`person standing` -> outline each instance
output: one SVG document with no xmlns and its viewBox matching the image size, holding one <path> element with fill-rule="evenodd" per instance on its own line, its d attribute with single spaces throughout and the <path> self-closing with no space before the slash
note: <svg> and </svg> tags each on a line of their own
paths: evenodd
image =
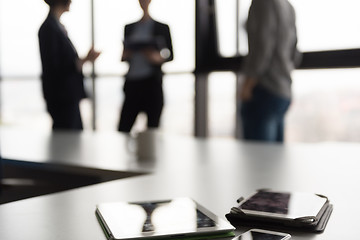
<svg viewBox="0 0 360 240">
<path fill-rule="evenodd" d="M 92 47 L 85 58 L 79 58 L 76 49 L 68 37 L 65 27 L 61 24 L 60 19 L 63 13 L 68 12 L 70 8 L 71 0 L 43 0 L 48 4 L 50 9 L 47 17 L 41 26 L 38 33 L 41 59 L 42 65 L 42 86 L 43 94 L 46 104 L 47 110 L 53 121 L 53 130 L 82 130 L 83 128 L 79 106 L 80 100 L 86 97 L 84 88 L 82 68 L 83 64 L 88 61 L 94 62 L 100 54 Z"/>
<path fill-rule="evenodd" d="M 247 24 L 249 52 L 245 59 L 244 68 L 245 80 L 239 90 L 241 103 L 240 110 L 244 139 L 249 140 L 273 142 L 283 142 L 284 138 L 284 118 L 291 101 L 291 71 L 300 63 L 301 55 L 297 49 L 297 36 L 295 16 L 295 11 L 291 4 L 286 0 L 253 0 L 249 12 Z"/>
<path fill-rule="evenodd" d="M 125 26 L 124 37 L 124 49 L 122 57 L 122 61 L 129 62 L 129 70 L 125 78 L 124 89 L 125 97 L 122 108 L 118 128 L 119 131 L 128 133 L 130 132 L 138 114 L 141 112 L 145 112 L 147 116 L 147 128 L 158 128 L 164 101 L 162 85 L 163 73 L 161 69 L 162 64 L 173 59 L 173 55 L 172 42 L 170 32 L 168 25 L 155 21 L 149 14 L 149 6 L 152 0 L 139 0 L 140 7 L 142 8 L 143 14 L 142 18 L 138 21 Z"/>
</svg>

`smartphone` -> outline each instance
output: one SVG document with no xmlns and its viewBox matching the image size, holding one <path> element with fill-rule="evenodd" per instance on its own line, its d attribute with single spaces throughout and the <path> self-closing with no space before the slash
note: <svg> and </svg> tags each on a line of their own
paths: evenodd
<svg viewBox="0 0 360 240">
<path fill-rule="evenodd" d="M 232 239 L 233 240 L 286 240 L 291 238 L 291 235 L 287 233 L 278 232 L 265 230 L 259 229 L 252 229 Z"/>
<path fill-rule="evenodd" d="M 268 191 L 263 190 L 257 192 L 250 197 L 244 200 L 239 203 L 239 209 L 243 212 L 248 215 L 259 217 L 275 218 L 285 220 L 291 220 L 299 218 L 312 216 L 314 218 L 308 218 L 310 222 L 320 218 L 327 206 L 328 199 L 312 193 L 292 192 L 286 192 Z"/>
</svg>

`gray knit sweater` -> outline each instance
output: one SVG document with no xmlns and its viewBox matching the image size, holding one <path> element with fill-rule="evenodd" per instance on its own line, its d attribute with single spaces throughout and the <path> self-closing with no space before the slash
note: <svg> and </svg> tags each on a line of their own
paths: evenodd
<svg viewBox="0 0 360 240">
<path fill-rule="evenodd" d="M 249 53 L 245 60 L 244 71 L 245 75 L 257 78 L 259 84 L 273 93 L 284 98 L 291 98 L 291 72 L 301 60 L 301 55 L 297 50 L 297 37 L 295 21 L 295 11 L 291 4 L 286 0 L 253 0 L 249 11 L 249 15 L 247 24 L 249 47 Z"/>
</svg>

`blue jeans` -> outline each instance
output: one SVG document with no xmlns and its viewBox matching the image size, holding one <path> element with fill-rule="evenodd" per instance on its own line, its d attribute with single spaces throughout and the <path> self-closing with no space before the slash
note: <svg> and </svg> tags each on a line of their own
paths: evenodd
<svg viewBox="0 0 360 240">
<path fill-rule="evenodd" d="M 240 105 L 240 109 L 243 131 L 243 136 L 245 140 L 250 140 L 272 142 L 283 142 L 284 138 L 284 118 L 290 104 L 290 99 L 282 98 L 271 93 L 262 87 L 256 86 L 253 91 L 253 96 L 251 100 L 244 102 Z"/>
</svg>

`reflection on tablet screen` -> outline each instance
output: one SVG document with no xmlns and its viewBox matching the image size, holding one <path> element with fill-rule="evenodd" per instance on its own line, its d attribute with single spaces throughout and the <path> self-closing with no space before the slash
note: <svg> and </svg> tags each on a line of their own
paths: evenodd
<svg viewBox="0 0 360 240">
<path fill-rule="evenodd" d="M 186 228 L 192 229 L 208 227 L 215 227 L 215 222 L 199 210 L 197 209 L 193 202 L 189 202 L 190 205 L 183 205 L 179 209 L 175 202 L 167 201 L 161 202 L 137 203 L 131 204 L 141 206 L 144 210 L 146 214 L 142 229 L 142 232 L 161 231 L 165 229 L 169 229 L 169 226 L 165 226 L 169 224 L 169 216 L 173 216 L 176 220 L 181 220 L 181 224 L 177 223 L 173 226 L 177 228 L 183 228 L 180 226 L 187 226 Z M 188 222 L 188 224 L 184 225 L 185 222 Z M 171 213 L 171 215 L 168 214 Z"/>
<path fill-rule="evenodd" d="M 97 207 L 97 214 L 104 225 L 104 230 L 115 239 L 134 239 L 150 237 L 157 237 L 174 236 L 178 235 L 185 236 L 204 234 L 210 234 L 231 233 L 235 229 L 229 223 L 222 220 L 206 209 L 201 206 L 191 199 L 187 198 L 178 198 L 165 201 L 135 202 L 120 202 L 99 204 Z"/>
</svg>

